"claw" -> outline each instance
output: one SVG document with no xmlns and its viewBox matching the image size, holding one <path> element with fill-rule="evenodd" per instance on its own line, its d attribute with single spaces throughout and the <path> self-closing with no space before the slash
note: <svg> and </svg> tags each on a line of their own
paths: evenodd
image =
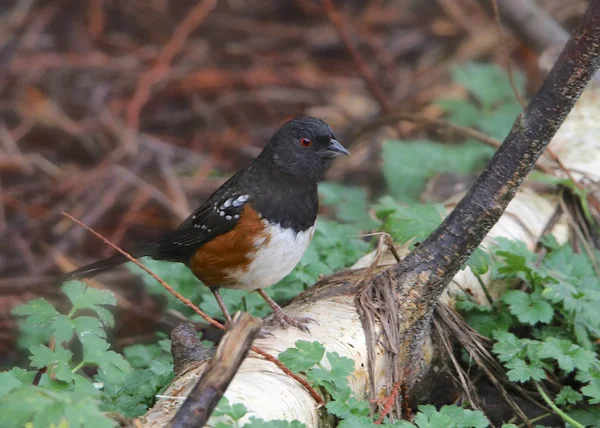
<svg viewBox="0 0 600 428">
<path fill-rule="evenodd" d="M 289 326 L 295 327 L 307 333 L 310 333 L 310 331 L 306 324 L 313 323 L 318 324 L 318 322 L 312 318 L 308 317 L 294 317 L 287 315 L 283 312 L 275 312 L 272 318 L 265 323 L 268 325 L 273 325 L 279 323 L 280 326 L 285 329 Z"/>
<path fill-rule="evenodd" d="M 258 337 L 260 339 L 264 339 L 270 336 L 273 337 L 274 337 L 274 334 L 268 331 L 263 328 L 263 329 L 260 330 Z"/>
</svg>

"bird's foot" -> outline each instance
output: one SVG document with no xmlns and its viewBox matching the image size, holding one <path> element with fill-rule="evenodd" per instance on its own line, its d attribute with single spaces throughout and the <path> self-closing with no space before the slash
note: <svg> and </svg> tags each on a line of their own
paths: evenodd
<svg viewBox="0 0 600 428">
<path fill-rule="evenodd" d="M 262 327 L 258 335 L 258 339 L 264 339 L 270 337 L 274 337 L 274 334 Z"/>
<path fill-rule="evenodd" d="M 308 317 L 293 317 L 285 314 L 283 310 L 274 312 L 272 318 L 266 321 L 266 325 L 274 325 L 279 324 L 283 328 L 287 328 L 288 326 L 292 326 L 297 328 L 305 332 L 310 333 L 310 331 L 306 324 L 313 323 L 318 324 L 318 322 L 312 318 Z"/>
</svg>

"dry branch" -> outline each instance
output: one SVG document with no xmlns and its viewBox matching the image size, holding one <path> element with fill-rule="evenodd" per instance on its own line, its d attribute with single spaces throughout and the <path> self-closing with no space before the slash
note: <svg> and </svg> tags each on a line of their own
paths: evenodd
<svg viewBox="0 0 600 428">
<path fill-rule="evenodd" d="M 542 85 L 523 112 L 518 117 L 511 131 L 498 151 L 466 195 L 436 231 L 392 270 L 383 273 L 373 281 L 373 289 L 382 288 L 395 283 L 395 299 L 401 303 L 399 343 L 393 343 L 392 348 L 408 353 L 407 361 L 418 362 L 421 347 L 428 331 L 432 313 L 438 298 L 453 277 L 503 213 L 528 173 L 532 169 L 600 65 L 600 0 L 594 0 L 590 4 L 579 24 L 559 58 Z M 411 384 L 417 373 L 412 372 L 405 381 Z"/>
<path fill-rule="evenodd" d="M 208 365 L 207 369 L 202 375 L 173 419 L 172 428 L 181 428 L 200 427 L 204 426 L 216 406 L 248 353 L 261 328 L 262 321 L 245 313 L 238 313 L 234 316 L 232 325 L 221 341 L 215 354 Z"/>
</svg>

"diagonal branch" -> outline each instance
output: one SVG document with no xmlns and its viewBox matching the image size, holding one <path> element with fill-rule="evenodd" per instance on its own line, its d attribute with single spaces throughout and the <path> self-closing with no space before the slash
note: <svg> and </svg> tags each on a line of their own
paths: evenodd
<svg viewBox="0 0 600 428">
<path fill-rule="evenodd" d="M 546 79 L 527 107 L 518 117 L 511 131 L 489 164 L 454 210 L 434 232 L 400 263 L 378 275 L 357 299 L 371 355 L 374 351 L 374 344 L 378 340 L 368 328 L 371 317 L 369 308 L 374 308 L 378 321 L 400 326 L 384 335 L 385 346 L 395 352 L 386 352 L 386 365 L 397 368 L 399 360 L 404 362 L 402 372 L 398 369 L 391 371 L 385 386 L 390 389 L 397 380 L 409 387 L 413 385 L 419 374 L 419 365 L 422 349 L 429 332 L 433 312 L 444 289 L 498 220 L 576 102 L 586 86 L 600 66 L 600 0 L 592 0 L 578 26 Z"/>
<path fill-rule="evenodd" d="M 426 274 L 427 279 L 418 281 L 424 286 L 422 296 L 432 302 L 436 300 L 447 284 L 497 221 L 529 172 L 533 167 L 578 99 L 587 84 L 600 66 L 600 0 L 592 0 L 573 35 L 540 88 L 523 112 L 519 115 L 511 131 L 493 158 L 466 195 L 437 230 L 433 233 L 395 269 L 396 273 L 405 278 Z"/>
</svg>

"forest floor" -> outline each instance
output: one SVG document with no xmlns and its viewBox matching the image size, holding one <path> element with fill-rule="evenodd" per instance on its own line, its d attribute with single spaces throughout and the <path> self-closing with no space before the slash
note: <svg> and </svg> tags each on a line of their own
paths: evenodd
<svg viewBox="0 0 600 428">
<path fill-rule="evenodd" d="M 319 116 L 329 122 L 354 156 L 332 168 L 327 178 L 365 187 L 373 197 L 382 194 L 383 179 L 376 154 L 385 138 L 419 138 L 439 132 L 430 125 L 405 121 L 381 128 L 364 140 L 351 137 L 358 128 L 384 116 L 401 113 L 436 119 L 444 113 L 434 102 L 440 95 L 461 92 L 448 73 L 453 65 L 473 61 L 494 62 L 505 69 L 508 57 L 526 76 L 530 92 L 542 81 L 538 69 L 539 54 L 506 31 L 502 44 L 495 20 L 473 0 L 346 1 L 324 9 L 319 1 L 303 0 L 284 2 L 275 0 L 221 1 L 212 9 L 214 1 L 133 0 L 125 2 L 105 0 L 2 1 L 0 14 L 0 238 L 0 367 L 18 362 L 17 326 L 9 310 L 37 296 L 58 300 L 61 292 L 52 279 L 57 275 L 112 251 L 62 215 L 67 211 L 126 249 L 153 239 L 175 226 L 231 174 L 254 157 L 280 123 L 299 115 Z M 140 283 L 121 281 L 132 274 L 116 269 L 96 285 L 116 291 L 119 301 L 114 343 L 119 347 L 153 339 L 156 327 L 168 329 L 163 302 L 147 295 Z M 586 1 L 546 0 L 538 3 L 566 28 L 570 30 L 585 7 Z"/>
</svg>

